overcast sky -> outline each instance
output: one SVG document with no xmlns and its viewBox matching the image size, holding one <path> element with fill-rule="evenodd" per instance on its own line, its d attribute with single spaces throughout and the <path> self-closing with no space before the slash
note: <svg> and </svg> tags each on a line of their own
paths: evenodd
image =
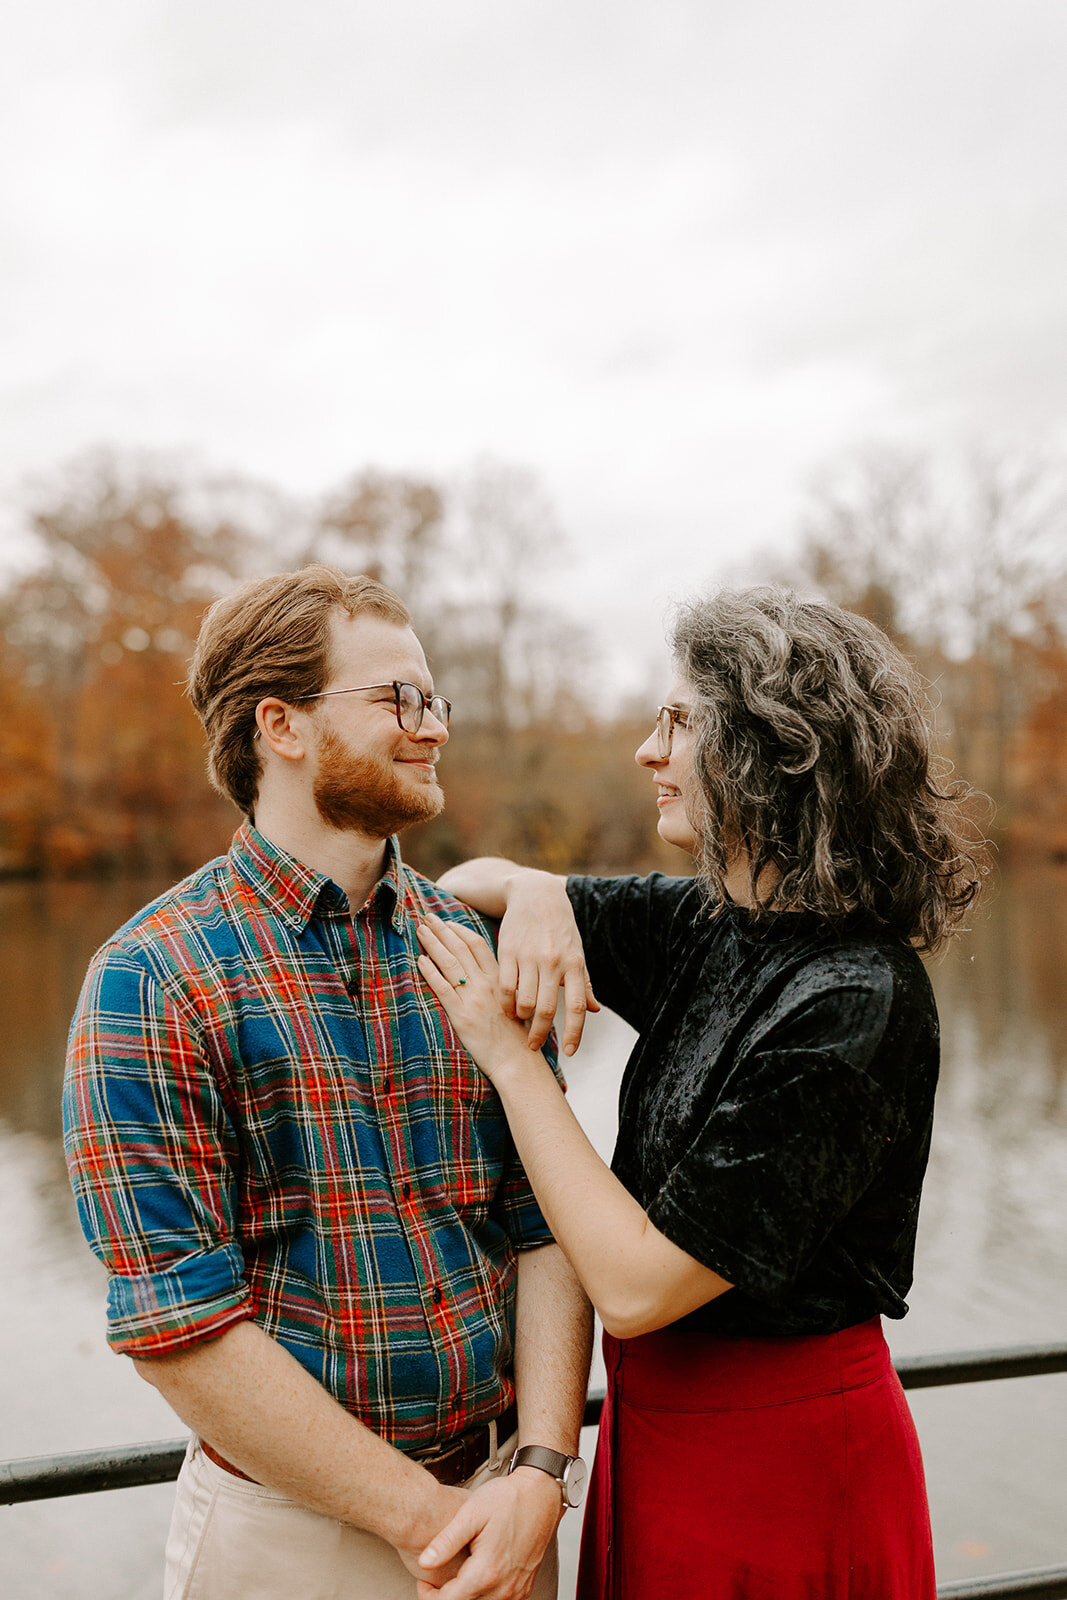
<svg viewBox="0 0 1067 1600">
<path fill-rule="evenodd" d="M 366 464 L 451 475 L 484 453 L 537 470 L 573 543 L 573 561 L 544 580 L 561 602 L 598 618 L 617 670 L 639 672 L 658 651 L 664 603 L 795 527 L 810 475 L 853 445 L 874 439 L 947 449 L 973 439 L 1067 449 L 1066 6 L 1059 1 L 751 0 L 375 0 L 257 0 L 0 0 L 0 496 L 93 445 L 189 451 L 207 467 L 245 471 L 301 492 L 321 491 Z M 16 557 L 10 516 L 0 527 Z"/>
</svg>

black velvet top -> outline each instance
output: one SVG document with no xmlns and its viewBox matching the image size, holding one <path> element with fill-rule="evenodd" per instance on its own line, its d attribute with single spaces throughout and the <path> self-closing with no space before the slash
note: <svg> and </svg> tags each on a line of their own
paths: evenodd
<svg viewBox="0 0 1067 1600">
<path fill-rule="evenodd" d="M 938 1016 L 926 972 L 912 947 L 878 927 L 835 928 L 814 915 L 783 913 L 764 929 L 742 908 L 729 907 L 713 920 L 703 908 L 699 881 L 653 874 L 646 879 L 573 877 L 567 883 L 596 995 L 640 1032 L 623 1077 L 614 1171 L 668 1239 L 736 1286 L 678 1324 L 730 1335 L 787 1335 L 834 1332 L 880 1313 L 898 1319 L 907 1311 L 921 1185 L 928 1157 L 939 1056 Z"/>
</svg>

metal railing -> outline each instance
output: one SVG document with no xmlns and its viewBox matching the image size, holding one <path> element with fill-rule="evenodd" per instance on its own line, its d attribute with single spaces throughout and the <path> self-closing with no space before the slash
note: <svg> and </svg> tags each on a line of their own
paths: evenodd
<svg viewBox="0 0 1067 1600">
<path fill-rule="evenodd" d="M 163 1483 L 177 1478 L 188 1441 L 182 1438 L 101 1450 L 94 1450 L 0 1462 L 0 1505 Z M 1067 1343 L 1007 1347 L 900 1358 L 894 1363 L 903 1388 L 909 1389 L 1067 1372 Z M 1067 1600 L 1067 1565 L 1063 1565 L 949 1582 L 938 1586 L 938 1600 Z M 598 1422 L 604 1398 L 603 1391 L 589 1392 L 583 1423 L 587 1426 Z"/>
</svg>

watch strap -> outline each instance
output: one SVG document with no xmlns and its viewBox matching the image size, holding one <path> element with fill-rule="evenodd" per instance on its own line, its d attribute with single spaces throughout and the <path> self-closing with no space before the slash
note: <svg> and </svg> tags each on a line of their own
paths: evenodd
<svg viewBox="0 0 1067 1600">
<path fill-rule="evenodd" d="M 554 1479 L 560 1487 L 564 1508 L 575 1507 L 581 1503 L 586 1486 L 587 1470 L 584 1461 L 579 1457 L 572 1457 L 541 1446 L 523 1446 L 515 1451 L 508 1468 L 509 1474 L 521 1466 L 529 1466 L 546 1473 Z"/>
<path fill-rule="evenodd" d="M 569 1456 L 541 1446 L 522 1446 L 514 1452 L 509 1468 L 509 1473 L 521 1466 L 535 1467 L 561 1482 L 573 1458 Z"/>
</svg>

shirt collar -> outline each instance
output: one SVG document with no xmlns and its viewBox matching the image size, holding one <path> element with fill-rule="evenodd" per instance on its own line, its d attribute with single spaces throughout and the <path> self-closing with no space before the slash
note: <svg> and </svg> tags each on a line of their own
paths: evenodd
<svg viewBox="0 0 1067 1600">
<path fill-rule="evenodd" d="M 345 893 L 331 878 L 312 869 L 265 837 L 250 822 L 242 824 L 231 845 L 230 858 L 236 871 L 296 933 L 303 932 L 313 915 L 348 915 L 351 911 Z M 396 933 L 403 933 L 405 925 L 405 899 L 404 870 L 397 839 L 393 836 L 387 839 L 384 869 L 366 901 L 367 910 L 389 916 Z"/>
</svg>

